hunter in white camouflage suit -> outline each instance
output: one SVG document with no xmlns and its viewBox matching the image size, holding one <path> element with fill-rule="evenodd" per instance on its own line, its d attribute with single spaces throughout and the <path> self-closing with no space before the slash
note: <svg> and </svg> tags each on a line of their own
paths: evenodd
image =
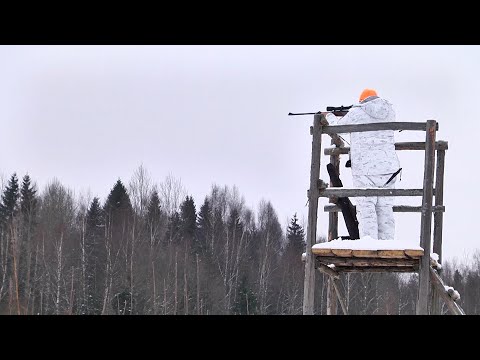
<svg viewBox="0 0 480 360">
<path fill-rule="evenodd" d="M 395 149 L 394 131 L 390 130 L 359 132 L 351 133 L 351 166 L 354 188 L 395 188 L 396 177 L 386 184 L 393 174 L 400 170 L 400 164 Z M 360 237 L 370 236 L 375 239 L 389 240 L 394 239 L 395 229 L 395 221 L 392 207 L 395 197 L 358 197 L 356 203 Z M 362 92 L 359 104 L 353 106 L 343 118 L 338 118 L 329 112 L 326 118 L 330 125 L 363 124 L 367 123 L 390 122 L 395 121 L 395 113 L 392 106 L 387 100 L 380 98 L 374 90 L 366 89 Z"/>
</svg>

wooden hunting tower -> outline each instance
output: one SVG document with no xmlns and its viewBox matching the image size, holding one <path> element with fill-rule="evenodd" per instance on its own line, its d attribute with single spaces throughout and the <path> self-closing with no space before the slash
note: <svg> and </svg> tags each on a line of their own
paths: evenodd
<svg viewBox="0 0 480 360">
<path fill-rule="evenodd" d="M 314 124 L 309 130 L 313 137 L 310 180 L 310 188 L 308 192 L 309 207 L 305 258 L 305 268 L 303 314 L 310 315 L 314 312 L 315 269 L 328 275 L 327 296 L 327 314 L 337 314 L 337 298 L 345 315 L 347 311 L 340 285 L 340 273 L 347 272 L 419 272 L 419 283 L 416 310 L 417 315 L 434 314 L 441 314 L 440 298 L 442 298 L 451 313 L 464 315 L 463 311 L 455 301 L 455 292 L 450 288 L 445 286 L 439 275 L 442 256 L 442 230 L 444 206 L 443 201 L 444 166 L 446 152 L 449 144 L 445 141 L 436 141 L 436 134 L 438 130 L 438 124 L 434 119 L 419 123 L 401 122 L 330 126 L 321 112 L 314 115 Z M 395 144 L 396 150 L 425 150 L 423 189 L 352 189 L 327 187 L 320 178 L 320 171 L 322 144 L 322 133 L 330 136 L 333 147 L 324 149 L 324 154 L 330 156 L 330 162 L 339 171 L 339 155 L 348 154 L 349 150 L 337 134 L 377 130 L 405 130 L 426 132 L 426 142 L 404 142 Z M 312 248 L 315 244 L 316 240 L 318 201 L 319 197 L 330 198 L 330 204 L 324 207 L 324 211 L 329 213 L 328 242 L 338 237 L 338 208 L 334 203 L 336 197 L 358 197 L 361 196 L 422 196 L 422 206 L 393 206 L 393 212 L 421 212 L 419 244 L 423 250 L 401 249 L 395 248 L 391 250 L 351 249 L 339 249 L 334 246 L 320 249 Z M 430 256 L 432 251 L 438 255 L 438 262 Z M 433 218 L 433 250 L 432 246 L 432 216 Z"/>
</svg>

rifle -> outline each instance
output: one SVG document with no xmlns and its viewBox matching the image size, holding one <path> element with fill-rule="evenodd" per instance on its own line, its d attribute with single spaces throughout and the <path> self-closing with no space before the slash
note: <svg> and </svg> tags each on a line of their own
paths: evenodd
<svg viewBox="0 0 480 360">
<path fill-rule="evenodd" d="M 338 107 L 331 106 L 327 106 L 326 111 L 328 112 L 332 112 L 334 115 L 339 116 L 345 116 L 348 112 L 348 110 L 354 105 L 347 106 L 343 106 Z M 289 116 L 308 115 L 313 115 L 318 114 L 321 112 L 309 113 L 291 113 L 291 112 L 287 115 Z"/>
<path fill-rule="evenodd" d="M 338 107 L 331 106 L 327 106 L 326 111 L 328 112 L 332 112 L 334 115 L 339 116 L 345 116 L 348 112 L 349 109 L 353 107 L 353 105 L 347 106 L 343 106 Z M 291 113 L 291 112 L 287 115 L 291 116 L 304 115 L 313 115 L 321 113 L 322 112 L 312 113 Z M 332 134 L 331 137 L 335 140 L 333 141 L 337 141 L 345 140 L 337 134 Z M 351 167 L 351 161 L 350 159 L 346 162 L 345 167 Z"/>
</svg>

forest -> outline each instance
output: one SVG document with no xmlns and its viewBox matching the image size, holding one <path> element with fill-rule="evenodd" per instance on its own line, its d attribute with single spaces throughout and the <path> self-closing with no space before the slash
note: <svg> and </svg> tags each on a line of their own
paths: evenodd
<svg viewBox="0 0 480 360">
<path fill-rule="evenodd" d="M 296 214 L 292 214 L 288 224 L 282 227 L 272 202 L 262 199 L 255 210 L 247 207 L 239 189 L 235 186 L 213 184 L 205 199 L 194 199 L 183 186 L 181 180 L 169 174 L 162 182 L 153 181 L 145 167 L 139 166 L 129 180 L 113 179 L 111 190 L 105 199 L 83 194 L 79 195 L 55 178 L 40 190 L 29 174 L 12 174 L 0 182 L 0 314 L 25 315 L 302 315 L 304 267 L 300 256 L 305 250 L 305 230 Z M 370 273 L 343 274 L 341 279 L 349 315 L 415 315 L 418 274 Z M 442 264 L 442 279 L 461 293 L 459 304 L 467 314 L 480 314 L 480 251 L 461 264 L 456 260 Z M 318 272 L 316 277 L 315 314 L 326 314 L 326 278 Z"/>
</svg>

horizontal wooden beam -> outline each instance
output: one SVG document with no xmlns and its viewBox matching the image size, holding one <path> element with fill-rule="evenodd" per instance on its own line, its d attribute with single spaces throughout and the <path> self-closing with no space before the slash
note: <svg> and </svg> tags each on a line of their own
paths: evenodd
<svg viewBox="0 0 480 360">
<path fill-rule="evenodd" d="M 419 263 L 419 259 L 390 259 L 368 258 L 352 258 L 329 256 L 323 256 L 321 257 L 316 257 L 316 261 L 320 264 L 328 265 L 329 264 L 334 264 L 336 268 L 334 269 L 338 271 L 337 267 L 387 267 L 391 266 L 396 267 L 418 267 Z"/>
<path fill-rule="evenodd" d="M 395 150 L 399 151 L 408 150 L 425 150 L 425 142 L 399 142 L 395 144 Z M 348 154 L 350 150 L 350 147 L 332 147 L 324 149 L 324 155 L 341 155 Z M 436 141 L 436 150 L 448 150 L 448 141 Z"/>
<path fill-rule="evenodd" d="M 358 267 L 359 266 L 353 267 L 346 267 L 338 266 L 336 269 L 339 274 L 344 273 L 384 273 L 388 272 L 401 273 L 413 273 L 418 272 L 418 267 L 408 266 L 400 266 L 402 267 L 394 266 L 387 266 L 381 267 L 383 266 L 370 267 L 366 266 Z"/>
<path fill-rule="evenodd" d="M 336 268 L 338 273 L 383 273 L 387 272 L 404 273 L 413 273 L 418 272 L 418 266 L 416 267 L 407 266 L 403 267 L 397 267 L 393 266 L 383 267 L 341 267 L 340 266 Z"/>
<path fill-rule="evenodd" d="M 389 122 L 385 123 L 373 123 L 363 124 L 349 125 L 323 126 L 321 130 L 323 134 L 334 134 L 342 133 L 363 132 L 367 131 L 390 130 L 405 130 L 422 131 L 426 131 L 426 122 Z M 438 122 L 437 124 L 437 131 L 438 129 Z"/>
<path fill-rule="evenodd" d="M 393 211 L 396 212 L 421 212 L 423 207 L 419 206 L 414 206 L 398 205 L 394 205 L 393 207 Z M 341 208 L 334 204 L 328 204 L 324 206 L 324 212 L 341 212 Z M 433 212 L 445 212 L 445 206 L 441 205 L 443 206 L 433 206 L 432 209 Z M 356 208 L 356 206 L 353 207 Z"/>
<path fill-rule="evenodd" d="M 326 257 L 369 258 L 373 261 L 377 258 L 378 259 L 390 259 L 394 258 L 397 259 L 401 259 L 420 258 L 424 254 L 423 250 L 419 249 L 402 249 L 380 250 L 372 250 L 350 249 L 321 248 L 320 248 L 313 247 L 311 252 L 322 259 Z"/>
<path fill-rule="evenodd" d="M 339 278 L 339 274 L 328 266 L 320 263 L 317 263 L 317 269 L 323 273 L 324 273 L 328 275 L 334 279 L 338 279 Z"/>
<path fill-rule="evenodd" d="M 353 197 L 376 196 L 423 196 L 423 189 L 382 189 L 370 188 L 366 189 L 350 188 L 328 188 L 326 189 L 319 189 L 319 197 Z"/>
</svg>

